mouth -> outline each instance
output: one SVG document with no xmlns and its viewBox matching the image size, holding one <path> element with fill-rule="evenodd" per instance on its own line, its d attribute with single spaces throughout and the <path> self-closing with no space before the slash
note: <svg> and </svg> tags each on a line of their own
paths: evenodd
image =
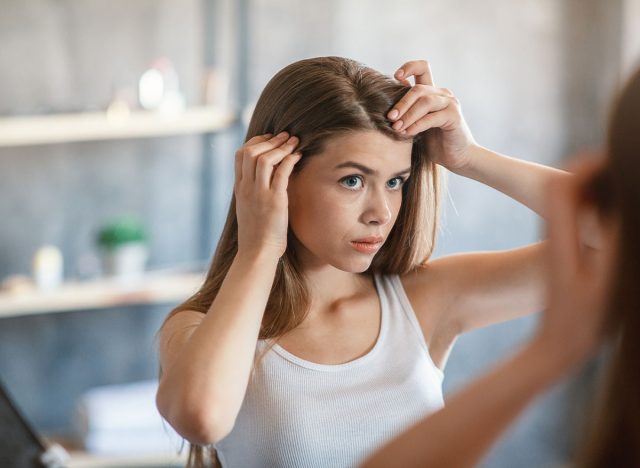
<svg viewBox="0 0 640 468">
<path fill-rule="evenodd" d="M 360 252 L 365 253 L 373 253 L 377 251 L 382 245 L 384 241 L 371 242 L 355 241 L 351 241 L 350 243 L 354 249 Z"/>
<path fill-rule="evenodd" d="M 367 237 L 353 240 L 353 242 L 362 243 L 382 243 L 384 240 L 384 238 L 380 236 L 371 236 Z"/>
</svg>

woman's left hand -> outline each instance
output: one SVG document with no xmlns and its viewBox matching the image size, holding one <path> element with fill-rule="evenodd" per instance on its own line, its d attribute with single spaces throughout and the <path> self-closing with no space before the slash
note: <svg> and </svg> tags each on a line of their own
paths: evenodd
<svg viewBox="0 0 640 468">
<path fill-rule="evenodd" d="M 415 84 L 394 106 L 386 115 L 393 123 L 392 128 L 401 133 L 413 136 L 423 132 L 428 135 L 427 139 L 428 151 L 434 161 L 450 170 L 460 169 L 468 164 L 472 147 L 477 145 L 462 115 L 460 103 L 456 97 L 448 89 L 435 87 L 428 62 L 423 60 L 408 62 L 401 66 L 394 76 L 404 84 L 412 86 L 408 79 L 411 75 L 415 77 Z"/>
</svg>

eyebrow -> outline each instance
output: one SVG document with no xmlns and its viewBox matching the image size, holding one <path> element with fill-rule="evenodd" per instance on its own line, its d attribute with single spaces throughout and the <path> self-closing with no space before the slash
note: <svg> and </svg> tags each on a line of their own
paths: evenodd
<svg viewBox="0 0 640 468">
<path fill-rule="evenodd" d="M 335 166 L 334 170 L 341 168 L 348 167 L 352 167 L 360 170 L 364 173 L 368 175 L 377 175 L 379 172 L 375 170 L 358 163 L 350 161 L 348 161 Z M 411 172 L 411 167 L 392 175 L 397 176 L 402 175 Z"/>
</svg>

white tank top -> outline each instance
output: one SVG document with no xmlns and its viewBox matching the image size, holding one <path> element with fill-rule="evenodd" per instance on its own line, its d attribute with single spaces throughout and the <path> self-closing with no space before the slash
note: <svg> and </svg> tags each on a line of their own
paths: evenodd
<svg viewBox="0 0 640 468">
<path fill-rule="evenodd" d="M 366 355 L 344 364 L 332 365 L 318 364 L 299 358 L 276 345 L 257 361 L 242 405 L 234 427 L 230 434 L 215 445 L 223 468 L 279 467 L 304 468 L 309 467 L 354 467 L 381 444 L 429 413 L 444 406 L 442 390 L 443 373 L 431 360 L 423 334 L 398 276 L 373 274 L 381 306 L 381 325 L 376 343 Z M 260 356 L 270 343 L 260 339 L 256 351 L 256 357 Z"/>
</svg>

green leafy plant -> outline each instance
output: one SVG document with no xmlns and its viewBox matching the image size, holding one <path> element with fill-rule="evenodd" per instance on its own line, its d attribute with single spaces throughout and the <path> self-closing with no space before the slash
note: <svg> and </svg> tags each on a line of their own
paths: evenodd
<svg viewBox="0 0 640 468">
<path fill-rule="evenodd" d="M 97 242 L 100 247 L 106 250 L 112 250 L 120 246 L 131 243 L 147 243 L 148 237 L 143 224 L 135 218 L 126 217 L 116 219 L 102 227 L 98 233 Z"/>
</svg>

